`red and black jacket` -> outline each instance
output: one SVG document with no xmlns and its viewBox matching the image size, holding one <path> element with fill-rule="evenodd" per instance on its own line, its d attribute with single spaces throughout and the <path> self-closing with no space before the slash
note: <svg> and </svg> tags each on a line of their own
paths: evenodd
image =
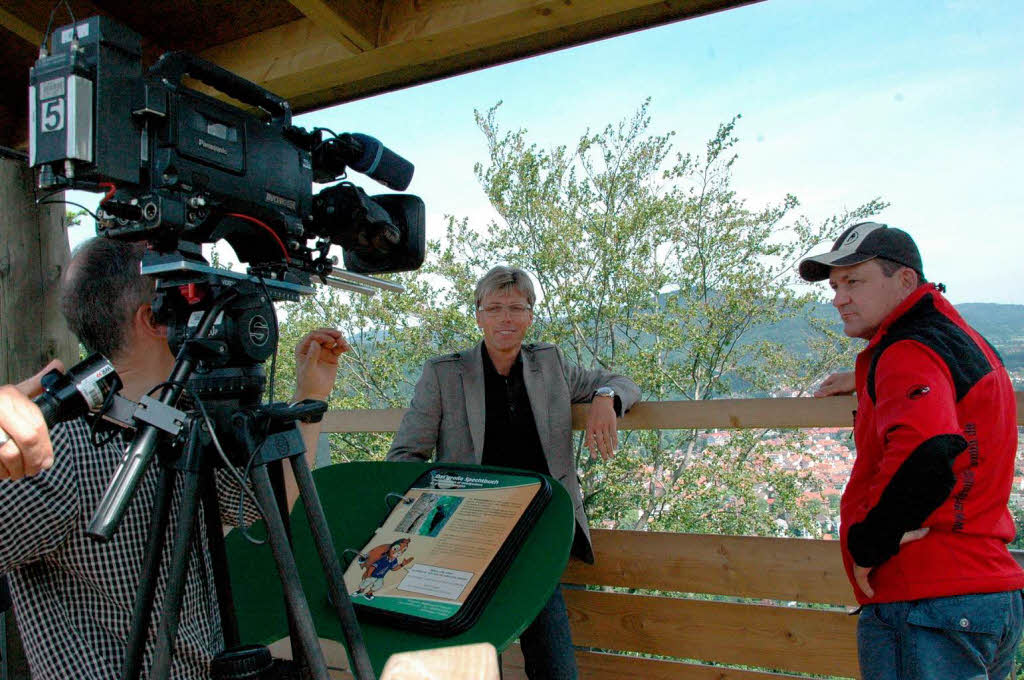
<svg viewBox="0 0 1024 680">
<path fill-rule="evenodd" d="M 876 595 L 870 599 L 854 585 L 860 603 L 901 601 L 972 593 L 1000 592 L 1024 587 L 1024 573 L 1006 547 L 1016 533 L 1007 505 L 1013 479 L 1017 439 L 1015 396 L 1009 377 L 996 351 L 965 322 L 932 284 L 923 284 L 889 315 L 856 361 L 858 408 L 855 417 L 856 460 L 841 502 L 841 535 L 844 563 L 853 584 L 853 564 L 873 568 L 870 579 Z M 923 539 L 899 545 L 903 533 L 922 527 L 931 529 Z"/>
</svg>

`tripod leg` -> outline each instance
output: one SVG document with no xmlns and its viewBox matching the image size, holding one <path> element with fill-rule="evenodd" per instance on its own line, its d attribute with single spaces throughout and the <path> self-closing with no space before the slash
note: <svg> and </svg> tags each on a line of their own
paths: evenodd
<svg viewBox="0 0 1024 680">
<path fill-rule="evenodd" d="M 253 468 L 251 477 L 257 498 L 264 511 L 270 545 L 276 562 L 289 611 L 298 632 L 303 654 L 314 680 L 329 680 L 325 657 L 319 644 L 308 603 L 302 589 L 294 556 L 289 546 L 266 467 L 258 466 Z"/>
<path fill-rule="evenodd" d="M 183 472 L 184 482 L 180 512 L 175 530 L 171 565 L 166 591 L 164 595 L 153 665 L 150 674 L 151 680 L 164 680 L 169 677 L 176 635 L 180 616 L 180 610 L 185 588 L 185 579 L 189 558 L 193 549 L 192 540 L 194 534 L 200 498 L 201 474 L 190 469 Z"/>
<path fill-rule="evenodd" d="M 203 504 L 207 538 L 213 571 L 225 648 L 231 649 L 240 645 L 238 626 L 228 568 L 225 544 L 220 517 L 220 507 L 218 503 L 215 476 L 211 474 L 206 476 L 203 491 Z"/>
<path fill-rule="evenodd" d="M 328 587 L 342 627 L 353 664 L 354 675 L 357 680 L 372 680 L 374 676 L 372 667 L 351 601 L 343 580 L 343 574 L 319 497 L 316 491 L 311 472 L 303 455 L 290 457 L 292 468 L 306 512 L 314 539 L 328 583 Z"/>
<path fill-rule="evenodd" d="M 275 460 L 266 465 L 272 488 L 277 501 L 277 508 L 282 520 L 282 525 L 290 547 L 293 539 L 291 531 L 287 493 L 285 488 L 283 460 Z M 300 642 L 300 637 L 291 613 L 286 607 L 289 636 L 289 643 L 292 659 L 302 667 L 307 667 L 308 663 L 303 656 Z"/>
<path fill-rule="evenodd" d="M 166 467 L 161 467 L 155 504 L 150 515 L 150 524 L 147 535 L 147 546 L 138 588 L 132 614 L 132 627 L 130 631 L 122 674 L 123 680 L 136 680 L 140 674 L 148 629 L 150 624 L 161 556 L 165 542 L 166 532 L 169 516 L 169 507 L 175 476 L 174 471 Z"/>
</svg>

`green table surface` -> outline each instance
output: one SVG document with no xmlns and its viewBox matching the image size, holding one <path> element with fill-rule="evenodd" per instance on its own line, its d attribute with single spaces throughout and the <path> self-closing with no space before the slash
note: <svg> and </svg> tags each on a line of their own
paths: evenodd
<svg viewBox="0 0 1024 680">
<path fill-rule="evenodd" d="M 566 490 L 551 478 L 552 498 L 476 623 L 465 632 L 445 639 L 360 621 L 364 638 L 375 672 L 379 675 L 389 655 L 398 652 L 490 641 L 500 652 L 513 642 L 539 612 L 552 593 L 566 565 L 574 533 L 573 506 Z M 384 502 L 387 492 L 403 493 L 424 471 L 440 464 L 361 462 L 328 466 L 312 472 L 335 545 L 344 566 L 349 560 L 341 555 L 346 548 L 360 549 L 371 537 L 388 510 Z M 226 537 L 229 566 L 242 644 L 268 644 L 289 636 L 282 591 L 269 545 L 252 545 L 235 529 Z M 327 586 L 301 501 L 291 513 L 294 549 L 305 594 L 309 602 L 318 636 L 344 643 L 341 627 L 327 600 Z M 261 521 L 250 533 L 261 537 L 265 535 Z"/>
</svg>

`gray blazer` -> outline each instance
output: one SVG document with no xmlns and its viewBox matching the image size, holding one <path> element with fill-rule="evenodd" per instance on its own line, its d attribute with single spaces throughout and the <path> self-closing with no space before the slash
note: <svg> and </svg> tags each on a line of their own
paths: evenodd
<svg viewBox="0 0 1024 680">
<path fill-rule="evenodd" d="M 485 387 L 481 343 L 471 349 L 428 359 L 416 386 L 410 409 L 404 416 L 387 457 L 389 461 L 429 461 L 434 450 L 438 462 L 481 464 L 484 443 L 485 413 Z M 560 350 L 553 344 L 537 343 L 522 346 L 523 374 L 539 437 L 551 476 L 563 484 L 573 501 L 578 537 L 582 534 L 586 545 L 575 545 L 577 554 L 588 562 L 593 562 L 593 551 L 572 449 L 571 403 L 589 402 L 598 386 L 611 386 L 620 399 L 623 414 L 639 400 L 640 390 L 630 378 L 602 370 L 586 370 L 566 362 Z"/>
</svg>

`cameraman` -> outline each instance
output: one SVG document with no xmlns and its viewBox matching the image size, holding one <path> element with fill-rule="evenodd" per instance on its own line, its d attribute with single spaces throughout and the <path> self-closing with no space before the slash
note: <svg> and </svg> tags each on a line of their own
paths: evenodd
<svg viewBox="0 0 1024 680">
<path fill-rule="evenodd" d="M 53 360 L 38 374 L 16 385 L 3 385 L 0 389 L 0 441 L 5 441 L 0 448 L 0 479 L 20 479 L 25 476 L 31 476 L 51 466 L 53 462 L 52 446 L 44 419 L 39 409 L 30 399 L 42 391 L 40 379 L 52 369 L 65 370 L 60 360 Z"/>
<path fill-rule="evenodd" d="M 145 554 L 147 528 L 157 495 L 159 464 L 149 465 L 114 537 L 102 545 L 85 536 L 86 526 L 132 437 L 131 432 L 101 424 L 96 444 L 85 418 L 56 425 L 51 433 L 55 455 L 52 467 L 32 478 L 0 482 L 0 573 L 8 571 L 17 620 L 34 680 L 111 680 L 120 676 Z M 151 306 L 155 281 L 139 274 L 143 246 L 94 237 L 77 248 L 62 282 L 62 310 L 71 328 L 90 351 L 98 351 L 110 358 L 123 383 L 122 396 L 135 401 L 169 377 L 174 360 L 167 343 L 167 328 L 155 321 Z M 170 677 L 189 680 L 209 677 L 209 660 L 224 647 L 210 557 L 206 548 L 191 549 Z M 308 334 L 296 347 L 296 398 L 326 399 L 334 384 L 339 356 L 349 346 L 336 330 L 322 329 Z M 225 476 L 217 476 L 218 497 L 225 521 L 235 518 L 241 490 Z M 153 612 L 161 611 L 173 551 L 164 550 L 158 570 Z M 301 424 L 309 464 L 313 464 L 320 424 Z M 177 522 L 184 479 L 176 478 L 168 522 L 173 526 Z M 142 666 L 148 671 L 155 649 L 153 615 Z M 197 547 L 207 544 L 202 508 L 196 522 Z M 285 466 L 290 503 L 296 495 L 295 484 Z"/>
<path fill-rule="evenodd" d="M 64 365 L 58 360 L 53 360 L 41 371 L 31 378 L 16 385 L 0 385 L 0 442 L 0 479 L 20 479 L 25 476 L 31 476 L 52 466 L 53 459 L 52 446 L 44 419 L 39 409 L 30 399 L 41 392 L 40 378 L 53 369 L 64 371 Z M 0 575 L 0 616 L 9 609 L 11 602 L 6 578 Z"/>
</svg>

